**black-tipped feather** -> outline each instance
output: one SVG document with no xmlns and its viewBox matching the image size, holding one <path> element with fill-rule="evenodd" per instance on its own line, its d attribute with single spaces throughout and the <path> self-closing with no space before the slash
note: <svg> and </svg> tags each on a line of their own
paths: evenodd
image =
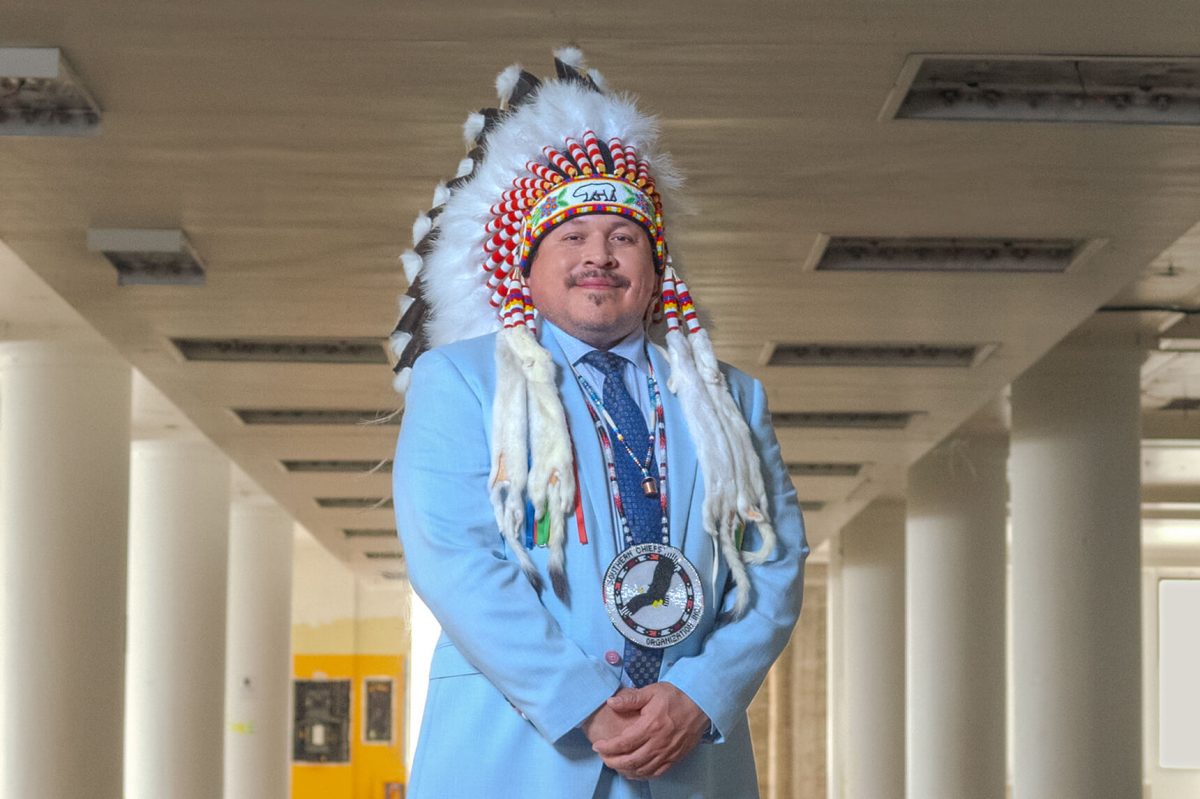
<svg viewBox="0 0 1200 799">
<path fill-rule="evenodd" d="M 410 305 L 398 322 L 396 330 L 414 334 L 421 328 L 427 314 L 428 308 L 426 301 L 422 298 L 417 298 Z"/>
<path fill-rule="evenodd" d="M 539 78 L 531 73 L 522 70 L 516 85 L 509 100 L 508 105 L 510 109 L 515 108 L 527 101 L 540 86 L 541 82 Z"/>
<path fill-rule="evenodd" d="M 423 259 L 426 258 L 430 253 L 437 238 L 438 230 L 435 226 L 420 241 L 413 250 Z"/>
</svg>

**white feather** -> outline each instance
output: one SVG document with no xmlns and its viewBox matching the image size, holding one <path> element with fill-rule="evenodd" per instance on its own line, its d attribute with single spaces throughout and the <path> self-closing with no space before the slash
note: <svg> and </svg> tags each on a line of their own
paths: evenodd
<svg viewBox="0 0 1200 799">
<path fill-rule="evenodd" d="M 407 282 L 409 286 L 414 284 L 423 267 L 423 260 L 414 250 L 406 250 L 400 257 Z"/>
<path fill-rule="evenodd" d="M 518 83 L 522 69 L 519 64 L 513 64 L 506 68 L 497 75 L 495 83 L 497 94 L 501 108 L 506 107 L 509 102 Z"/>
<path fill-rule="evenodd" d="M 411 341 L 413 337 L 410 333 L 403 331 L 398 331 L 389 338 L 389 345 L 392 352 L 397 358 L 401 357 L 405 349 Z"/>
<path fill-rule="evenodd" d="M 583 69 L 584 65 L 584 57 L 582 52 L 578 47 L 572 46 L 567 46 L 553 50 L 554 57 L 566 65 L 579 69 Z"/>
<path fill-rule="evenodd" d="M 399 310 L 399 314 L 402 318 L 415 301 L 415 298 L 410 296 L 407 294 L 401 294 L 398 302 Z"/>
<path fill-rule="evenodd" d="M 595 69 L 588 69 L 587 72 L 588 75 L 596 86 L 601 92 L 607 92 L 607 84 L 605 79 L 599 71 Z"/>
<path fill-rule="evenodd" d="M 418 246 L 421 241 L 429 232 L 432 228 L 433 224 L 431 218 L 425 214 L 419 214 L 414 221 L 412 231 L 412 243 L 414 247 Z"/>
<path fill-rule="evenodd" d="M 461 178 L 471 174 L 475 167 L 475 161 L 470 158 L 464 158 L 459 163 L 457 167 L 455 177 L 457 178 Z"/>
<path fill-rule="evenodd" d="M 433 195 L 431 208 L 436 208 L 446 203 L 450 196 L 450 191 L 444 182 L 439 182 L 434 190 Z"/>
<path fill-rule="evenodd" d="M 394 375 L 392 383 L 393 389 L 400 394 L 405 394 L 411 382 L 412 369 L 407 366 Z"/>
<path fill-rule="evenodd" d="M 465 147 L 468 151 L 476 146 L 476 141 L 485 126 L 485 117 L 481 114 L 477 112 L 472 112 L 467 117 L 463 125 L 463 135 Z"/>
</svg>

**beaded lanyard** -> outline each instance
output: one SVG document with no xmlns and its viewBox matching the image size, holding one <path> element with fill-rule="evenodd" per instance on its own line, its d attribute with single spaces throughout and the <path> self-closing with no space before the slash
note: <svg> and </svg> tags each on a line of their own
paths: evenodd
<svg viewBox="0 0 1200 799">
<path fill-rule="evenodd" d="M 585 393 L 587 400 L 586 405 L 599 437 L 615 506 L 621 521 L 626 548 L 634 546 L 633 536 L 625 512 L 618 484 L 613 446 L 606 424 L 596 409 L 600 409 L 615 433 L 619 432 L 605 409 L 600 398 L 587 380 L 572 366 L 572 370 Z M 661 511 L 661 540 L 663 545 L 669 545 L 669 529 L 667 495 L 667 466 L 665 417 L 660 391 L 654 376 L 653 365 L 647 362 L 649 373 L 647 381 L 649 394 L 653 400 L 655 409 L 655 438 L 658 448 L 659 496 Z"/>
</svg>

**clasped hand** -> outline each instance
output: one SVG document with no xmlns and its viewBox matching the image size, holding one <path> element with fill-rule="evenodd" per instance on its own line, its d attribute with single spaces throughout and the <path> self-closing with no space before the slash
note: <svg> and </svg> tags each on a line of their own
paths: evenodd
<svg viewBox="0 0 1200 799">
<path fill-rule="evenodd" d="M 639 689 L 622 688 L 584 722 L 582 729 L 605 764 L 626 778 L 643 780 L 659 776 L 689 753 L 699 742 L 710 725 L 708 717 L 686 694 L 668 682 L 658 682 Z"/>
</svg>

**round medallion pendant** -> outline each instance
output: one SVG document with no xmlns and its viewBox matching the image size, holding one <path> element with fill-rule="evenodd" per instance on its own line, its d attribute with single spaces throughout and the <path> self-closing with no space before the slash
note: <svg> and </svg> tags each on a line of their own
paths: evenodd
<svg viewBox="0 0 1200 799">
<path fill-rule="evenodd" d="M 613 624 L 624 637 L 640 645 L 651 648 L 662 648 L 679 643 L 693 633 L 704 613 L 704 599 L 699 575 L 694 565 L 677 548 L 657 543 L 636 544 L 618 555 L 607 569 L 603 586 L 605 607 Z"/>
</svg>

